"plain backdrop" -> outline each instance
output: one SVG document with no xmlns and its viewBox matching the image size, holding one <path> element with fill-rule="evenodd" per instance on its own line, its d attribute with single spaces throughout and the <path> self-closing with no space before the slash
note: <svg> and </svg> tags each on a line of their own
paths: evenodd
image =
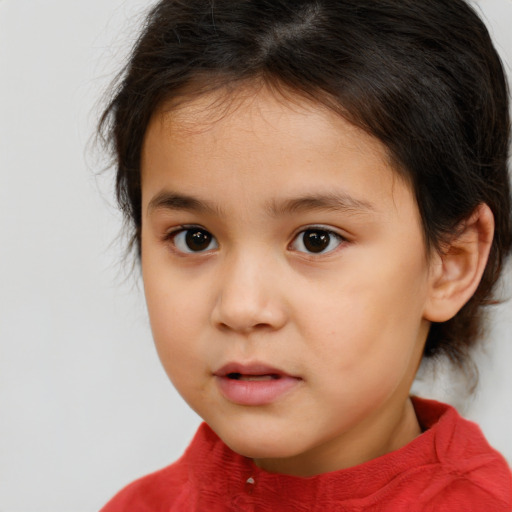
<svg viewBox="0 0 512 512">
<path fill-rule="evenodd" d="M 94 512 L 121 487 L 136 477 L 168 464 L 181 454 L 199 421 L 170 386 L 154 352 L 138 274 L 122 263 L 123 241 L 120 237 L 121 221 L 112 197 L 111 173 L 100 173 L 106 162 L 90 146 L 102 93 L 121 65 L 140 24 L 140 12 L 152 3 L 139 0 L 91 0 L 79 2 L 66 0 L 0 0 L 0 512 Z M 438 396 L 459 406 L 467 416 L 479 422 L 490 441 L 512 462 L 512 371 L 512 303 L 505 303 L 495 310 L 494 327 L 485 349 L 477 357 L 480 367 L 480 388 L 473 397 L 465 397 L 460 380 L 451 380 L 441 371 L 434 386 L 428 374 L 414 387 L 425 396 Z M 480 0 L 477 5 L 484 12 L 510 75 L 512 59 L 512 0 Z M 503 292 L 512 294 L 510 284 Z"/>
</svg>

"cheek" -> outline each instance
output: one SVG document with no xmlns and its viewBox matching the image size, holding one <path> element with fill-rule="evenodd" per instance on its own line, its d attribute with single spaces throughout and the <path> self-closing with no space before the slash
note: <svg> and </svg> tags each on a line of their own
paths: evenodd
<svg viewBox="0 0 512 512">
<path fill-rule="evenodd" d="M 198 327 L 198 316 L 193 307 L 194 301 L 180 300 L 181 293 L 176 296 L 167 294 L 148 296 L 147 300 L 152 332 L 155 345 L 161 363 L 168 377 L 176 389 L 187 402 L 194 408 L 194 404 L 200 402 L 204 394 L 204 385 L 207 368 L 204 358 L 205 351 L 201 344 L 203 337 Z"/>
<path fill-rule="evenodd" d="M 311 322 L 304 322 L 302 328 L 307 334 L 307 339 L 316 340 L 315 356 L 319 362 L 327 360 L 337 365 L 341 371 L 358 372 L 372 371 L 381 372 L 387 369 L 406 366 L 421 336 L 423 306 L 426 294 L 426 275 L 422 260 L 403 260 L 400 265 L 376 264 L 372 261 L 360 261 L 352 267 L 349 276 L 340 272 L 335 280 L 331 280 L 307 295 L 301 306 L 301 310 L 308 313 L 303 318 L 310 318 Z"/>
<path fill-rule="evenodd" d="M 144 288 L 152 332 L 157 352 L 166 371 L 173 382 L 177 379 L 181 369 L 193 367 L 199 359 L 197 355 L 200 351 L 200 326 L 204 320 L 204 303 L 198 300 L 192 283 L 180 278 L 179 274 L 174 275 L 157 265 L 152 265 L 149 257 L 143 267 Z"/>
</svg>

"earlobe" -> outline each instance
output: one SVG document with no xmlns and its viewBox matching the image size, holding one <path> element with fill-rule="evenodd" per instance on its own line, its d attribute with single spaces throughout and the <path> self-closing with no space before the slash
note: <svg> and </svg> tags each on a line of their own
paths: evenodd
<svg viewBox="0 0 512 512">
<path fill-rule="evenodd" d="M 432 256 L 429 283 L 429 294 L 424 313 L 424 318 L 432 322 L 445 322 L 454 316 L 474 294 L 479 284 L 486 266 L 494 234 L 494 216 L 487 204 L 480 204 L 474 211 L 470 217 L 460 223 L 454 236 L 442 251 Z"/>
</svg>

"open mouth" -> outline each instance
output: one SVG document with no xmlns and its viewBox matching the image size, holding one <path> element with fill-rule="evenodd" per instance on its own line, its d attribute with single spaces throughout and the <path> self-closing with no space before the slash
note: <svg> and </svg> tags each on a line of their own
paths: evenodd
<svg viewBox="0 0 512 512">
<path fill-rule="evenodd" d="M 281 378 L 281 376 L 277 374 L 250 375 L 243 374 L 235 372 L 227 373 L 226 377 L 232 380 L 247 381 L 256 381 L 254 382 L 262 381 L 266 381 L 277 380 Z"/>
<path fill-rule="evenodd" d="M 224 398 L 233 403 L 246 406 L 261 406 L 270 404 L 279 400 L 295 389 L 299 389 L 302 378 L 291 375 L 277 368 L 264 363 L 254 362 L 245 364 L 231 361 L 212 373 L 216 378 L 216 384 Z"/>
</svg>

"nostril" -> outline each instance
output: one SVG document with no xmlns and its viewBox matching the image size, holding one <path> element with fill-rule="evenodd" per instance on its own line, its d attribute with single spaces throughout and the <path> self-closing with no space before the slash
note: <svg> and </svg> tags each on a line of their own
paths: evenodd
<svg viewBox="0 0 512 512">
<path fill-rule="evenodd" d="M 275 297 L 271 300 L 266 300 L 265 296 L 261 296 L 254 290 L 235 294 L 233 290 L 223 290 L 221 295 L 219 296 L 211 313 L 211 319 L 214 326 L 224 332 L 234 331 L 239 333 L 248 334 L 255 332 L 261 332 L 270 331 L 281 328 L 286 322 L 287 315 L 283 306 L 279 299 Z"/>
<path fill-rule="evenodd" d="M 233 319 L 230 321 L 220 322 L 216 325 L 223 331 L 236 331 L 244 333 L 249 333 L 257 331 L 261 331 L 270 330 L 274 329 L 273 325 L 269 323 L 262 322 L 254 323 L 249 320 L 245 321 L 238 321 L 238 319 Z"/>
<path fill-rule="evenodd" d="M 259 323 L 255 325 L 254 325 L 253 329 L 262 329 L 266 328 L 271 327 L 270 323 L 265 323 L 261 322 L 263 323 Z"/>
</svg>

